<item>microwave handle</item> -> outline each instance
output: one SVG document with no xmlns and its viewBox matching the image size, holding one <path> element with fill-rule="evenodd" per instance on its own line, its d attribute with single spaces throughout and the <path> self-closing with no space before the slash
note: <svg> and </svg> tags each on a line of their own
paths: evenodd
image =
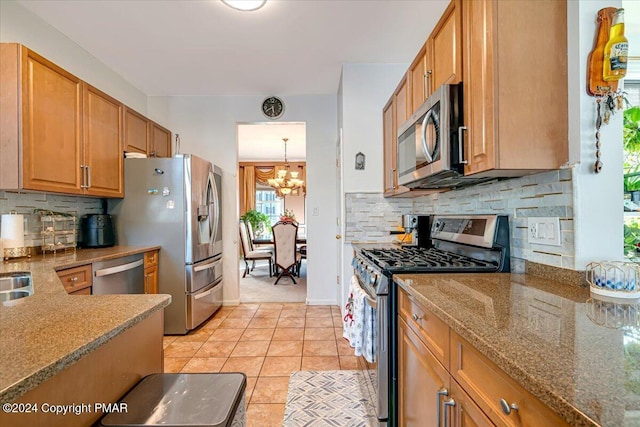
<svg viewBox="0 0 640 427">
<path fill-rule="evenodd" d="M 433 111 L 430 109 L 425 115 L 425 117 L 422 122 L 421 127 L 421 133 L 422 148 L 425 155 L 429 163 L 433 163 L 433 158 L 427 147 L 426 142 L 426 124 L 430 116 L 433 115 Z"/>
<path fill-rule="evenodd" d="M 460 126 L 458 129 L 458 134 L 459 154 L 459 163 L 462 164 L 468 164 L 468 160 L 464 160 L 463 145 L 463 132 L 467 130 L 467 126 Z"/>
</svg>

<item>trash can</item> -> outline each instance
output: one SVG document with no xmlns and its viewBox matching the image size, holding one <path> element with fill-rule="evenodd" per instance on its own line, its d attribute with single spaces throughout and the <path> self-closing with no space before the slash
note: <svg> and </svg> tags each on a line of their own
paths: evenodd
<svg viewBox="0 0 640 427">
<path fill-rule="evenodd" d="M 150 426 L 195 427 L 244 427 L 246 423 L 246 406 L 245 399 L 246 377 L 245 373 L 187 373 L 183 374 L 153 374 L 145 377 L 124 396 L 114 407 L 114 411 L 107 414 L 98 422 L 97 426 L 108 427 Z"/>
</svg>

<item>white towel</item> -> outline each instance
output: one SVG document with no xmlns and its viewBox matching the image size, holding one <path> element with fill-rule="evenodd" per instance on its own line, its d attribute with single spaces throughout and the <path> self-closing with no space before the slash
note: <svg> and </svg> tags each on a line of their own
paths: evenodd
<svg viewBox="0 0 640 427">
<path fill-rule="evenodd" d="M 147 155 L 142 153 L 132 152 L 126 152 L 125 155 L 126 158 L 147 158 Z"/>
<path fill-rule="evenodd" d="M 354 354 L 357 356 L 363 355 L 368 362 L 375 363 L 375 310 L 365 301 L 368 297 L 366 292 L 361 287 L 355 274 L 351 279 L 349 289 L 349 297 L 345 310 L 346 314 L 343 320 L 343 337 L 346 338 L 354 349 Z"/>
</svg>

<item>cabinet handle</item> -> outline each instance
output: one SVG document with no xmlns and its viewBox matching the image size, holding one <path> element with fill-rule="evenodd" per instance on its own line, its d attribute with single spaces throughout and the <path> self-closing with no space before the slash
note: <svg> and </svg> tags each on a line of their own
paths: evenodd
<svg viewBox="0 0 640 427">
<path fill-rule="evenodd" d="M 437 422 L 436 426 L 439 427 L 441 426 L 441 402 L 442 396 L 448 396 L 448 391 L 446 388 L 442 388 L 436 392 L 437 412 Z"/>
<path fill-rule="evenodd" d="M 428 87 L 429 85 L 432 73 L 432 70 L 427 70 L 424 76 L 425 77 L 424 88 L 423 98 L 426 100 L 430 88 Z"/>
<path fill-rule="evenodd" d="M 459 163 L 462 164 L 468 164 L 468 162 L 464 159 L 463 146 L 463 132 L 467 130 L 467 126 L 460 126 L 458 129 L 458 137 L 459 157 Z"/>
<path fill-rule="evenodd" d="M 413 320 L 417 322 L 418 321 L 422 320 L 422 316 L 418 316 L 418 315 L 414 313 L 412 316 Z"/>
<path fill-rule="evenodd" d="M 87 176 L 87 183 L 86 188 L 91 188 L 91 166 L 86 166 Z"/>
<path fill-rule="evenodd" d="M 444 418 L 443 416 L 444 422 L 444 427 L 449 427 L 449 412 L 450 412 L 447 407 L 454 407 L 456 404 L 455 400 L 452 398 L 443 403 L 444 411 Z"/>
<path fill-rule="evenodd" d="M 500 399 L 500 405 L 502 410 L 504 414 L 509 415 L 511 414 L 512 410 L 516 412 L 519 410 L 519 406 L 515 403 L 513 403 L 509 404 L 505 399 Z"/>
<path fill-rule="evenodd" d="M 80 188 L 87 188 L 86 181 L 87 183 L 86 172 L 86 166 L 84 165 L 80 165 L 81 170 L 82 174 L 82 183 L 80 186 Z"/>
</svg>

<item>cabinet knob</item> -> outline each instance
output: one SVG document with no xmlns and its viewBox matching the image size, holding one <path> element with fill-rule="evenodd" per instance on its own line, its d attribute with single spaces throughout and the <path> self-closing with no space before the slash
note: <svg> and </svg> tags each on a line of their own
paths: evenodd
<svg viewBox="0 0 640 427">
<path fill-rule="evenodd" d="M 412 316 L 413 320 L 417 322 L 418 321 L 422 320 L 422 316 L 418 316 L 418 315 L 414 313 Z"/>
<path fill-rule="evenodd" d="M 74 283 L 78 281 L 79 280 L 77 276 L 75 276 L 68 279 L 68 281 L 72 283 Z"/>
<path fill-rule="evenodd" d="M 517 412 L 519 408 L 517 404 L 513 403 L 509 404 L 505 399 L 500 399 L 500 404 L 501 408 L 504 413 L 504 414 L 509 415 L 511 414 L 512 410 Z"/>
</svg>

